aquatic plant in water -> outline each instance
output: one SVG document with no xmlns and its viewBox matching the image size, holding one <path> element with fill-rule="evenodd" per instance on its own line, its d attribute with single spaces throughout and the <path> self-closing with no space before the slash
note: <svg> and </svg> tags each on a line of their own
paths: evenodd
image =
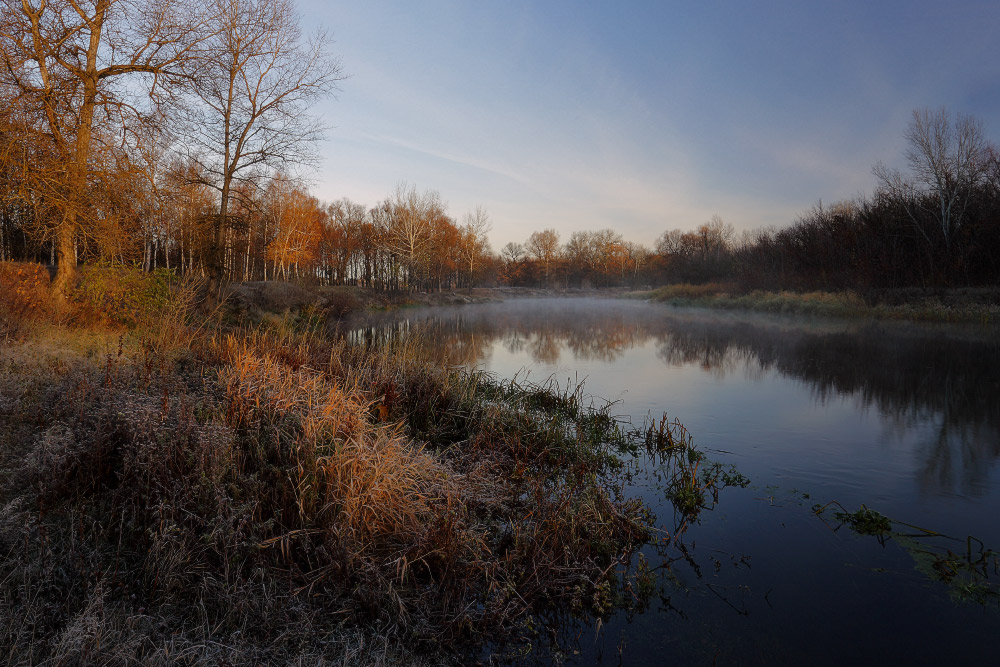
<svg viewBox="0 0 1000 667">
<path fill-rule="evenodd" d="M 972 536 L 961 539 L 892 519 L 864 505 L 852 513 L 834 500 L 824 505 L 814 505 L 813 510 L 819 517 L 833 504 L 841 509 L 833 514 L 840 526 L 846 525 L 856 534 L 876 537 L 883 546 L 889 539 L 904 549 L 914 561 L 916 569 L 929 579 L 947 585 L 950 597 L 959 602 L 970 602 L 982 605 L 996 604 L 1000 607 L 1000 553 L 986 547 L 982 541 Z"/>
<path fill-rule="evenodd" d="M 660 420 L 647 419 L 646 423 L 635 432 L 636 439 L 643 443 L 646 455 L 658 471 L 665 496 L 685 519 L 695 519 L 701 510 L 718 502 L 720 491 L 727 487 L 746 487 L 751 482 L 733 466 L 707 460 L 705 454 L 695 446 L 691 434 L 676 418 L 672 420 L 664 413 Z"/>
</svg>

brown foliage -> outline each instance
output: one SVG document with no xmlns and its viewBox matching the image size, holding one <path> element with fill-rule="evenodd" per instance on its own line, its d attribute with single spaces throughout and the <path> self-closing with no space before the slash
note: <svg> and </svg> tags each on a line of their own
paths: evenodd
<svg viewBox="0 0 1000 667">
<path fill-rule="evenodd" d="M 12 262 L 0 262 L 0 339 L 7 337 L 14 338 L 18 337 L 29 320 L 46 314 L 50 303 L 50 276 L 48 270 L 41 264 Z"/>
</svg>

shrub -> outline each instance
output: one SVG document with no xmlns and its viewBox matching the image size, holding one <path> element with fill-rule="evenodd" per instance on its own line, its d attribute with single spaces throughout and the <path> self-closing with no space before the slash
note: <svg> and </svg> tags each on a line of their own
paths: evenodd
<svg viewBox="0 0 1000 667">
<path fill-rule="evenodd" d="M 70 298 L 87 314 L 93 314 L 110 323 L 129 326 L 135 326 L 159 316 L 170 301 L 170 281 L 173 275 L 165 269 L 157 269 L 148 274 L 136 267 L 116 266 L 87 266 L 81 268 L 78 282 Z"/>
<path fill-rule="evenodd" d="M 50 278 L 47 268 L 39 264 L 12 262 L 0 262 L 0 339 L 19 337 L 25 324 L 31 319 L 48 311 Z"/>
</svg>

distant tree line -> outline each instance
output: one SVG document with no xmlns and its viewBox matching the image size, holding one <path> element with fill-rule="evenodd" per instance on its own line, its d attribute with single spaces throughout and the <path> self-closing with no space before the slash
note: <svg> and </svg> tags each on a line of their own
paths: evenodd
<svg viewBox="0 0 1000 667">
<path fill-rule="evenodd" d="M 879 164 L 872 169 L 879 182 L 873 194 L 830 206 L 818 204 L 787 227 L 761 229 L 738 234 L 717 216 L 690 232 L 676 229 L 662 233 L 651 250 L 626 242 L 614 231 L 576 232 L 562 247 L 554 230 L 535 233 L 523 244 L 510 242 L 501 252 L 501 279 L 514 285 L 592 286 L 722 282 L 748 289 L 789 290 L 850 289 L 865 291 L 891 288 L 995 285 L 1000 283 L 1000 151 L 985 139 L 981 122 L 963 114 L 954 119 L 943 111 L 916 110 L 906 133 L 905 173 Z"/>
<path fill-rule="evenodd" d="M 829 206 L 818 205 L 788 226 L 738 234 L 718 216 L 690 231 L 665 230 L 651 248 L 626 240 L 613 229 L 574 232 L 564 240 L 554 229 L 543 229 L 494 253 L 489 244 L 490 217 L 481 206 L 454 220 L 437 192 L 402 184 L 371 208 L 345 199 L 323 205 L 290 172 L 317 159 L 316 142 L 322 129 L 305 111 L 319 98 L 332 93 L 342 73 L 324 32 L 304 37 L 291 0 L 87 0 L 0 0 L 0 260 L 32 260 L 58 266 L 56 287 L 64 292 L 81 262 L 119 263 L 234 280 L 292 280 L 396 290 L 452 289 L 495 284 L 540 287 L 632 287 L 680 282 L 727 282 L 749 289 L 866 289 L 996 284 L 1000 275 L 1000 153 L 986 140 L 979 120 L 938 111 L 916 111 L 907 132 L 906 171 L 875 165 L 878 186 L 871 195 Z"/>
<path fill-rule="evenodd" d="M 953 122 L 945 109 L 936 112 L 915 111 L 907 133 L 906 173 L 878 165 L 873 169 L 880 183 L 872 195 L 826 207 L 819 204 L 786 229 L 756 231 L 732 249 L 734 277 L 753 288 L 786 289 L 852 288 L 861 290 L 917 286 L 921 287 L 994 285 L 1000 282 L 1000 153 L 984 139 L 982 126 L 975 118 L 959 115 Z"/>
<path fill-rule="evenodd" d="M 266 181 L 235 186 L 225 219 L 218 213 L 218 195 L 209 187 L 186 175 L 168 171 L 155 189 L 163 204 L 153 216 L 147 190 L 122 199 L 122 216 L 115 221 L 115 233 L 77 239 L 72 260 L 139 265 L 146 271 L 162 267 L 182 275 L 190 273 L 235 281 L 280 280 L 336 285 L 345 284 L 388 290 L 460 288 L 494 281 L 495 263 L 486 235 L 489 230 L 489 216 L 481 207 L 466 215 L 462 223 L 447 215 L 438 193 L 400 184 L 394 193 L 370 208 L 343 198 L 325 206 L 309 193 L 304 185 L 279 173 Z M 35 227 L 31 211 L 15 198 L 7 198 L 0 209 L 0 261 L 15 259 L 54 263 L 55 243 Z"/>
</svg>

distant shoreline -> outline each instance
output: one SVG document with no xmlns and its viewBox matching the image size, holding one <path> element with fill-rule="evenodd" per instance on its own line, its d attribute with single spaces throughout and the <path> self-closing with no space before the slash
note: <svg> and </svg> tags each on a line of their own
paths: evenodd
<svg viewBox="0 0 1000 667">
<path fill-rule="evenodd" d="M 232 283 L 224 290 L 231 308 L 256 320 L 264 315 L 307 310 L 337 317 L 364 310 L 386 310 L 403 308 L 477 304 L 524 298 L 594 297 L 604 298 L 621 298 L 629 293 L 621 288 L 598 289 L 588 288 L 543 288 L 497 287 L 419 292 L 388 292 L 353 286 L 308 286 L 279 281 Z"/>
<path fill-rule="evenodd" d="M 628 297 L 683 307 L 694 307 L 788 314 L 813 315 L 855 319 L 860 318 L 913 321 L 995 324 L 1000 321 L 1000 290 L 993 288 L 960 288 L 925 290 L 913 289 L 885 290 L 866 299 L 853 291 L 828 292 L 754 291 L 742 294 L 735 290 L 731 291 L 726 286 L 711 284 L 707 285 L 671 285 L 648 291 L 628 293 Z"/>
<path fill-rule="evenodd" d="M 1000 321 L 1000 288 L 964 288 L 925 290 L 913 289 L 887 290 L 866 298 L 852 291 L 830 292 L 753 291 L 745 294 L 727 285 L 672 285 L 644 291 L 630 291 L 619 288 L 544 288 L 498 287 L 422 292 L 382 292 L 354 286 L 305 286 L 277 281 L 236 283 L 228 287 L 231 307 L 256 319 L 265 315 L 304 310 L 339 318 L 357 311 L 488 303 L 513 299 L 586 297 L 640 299 L 677 307 L 692 307 L 796 315 L 816 315 L 836 318 L 993 324 Z"/>
</svg>

